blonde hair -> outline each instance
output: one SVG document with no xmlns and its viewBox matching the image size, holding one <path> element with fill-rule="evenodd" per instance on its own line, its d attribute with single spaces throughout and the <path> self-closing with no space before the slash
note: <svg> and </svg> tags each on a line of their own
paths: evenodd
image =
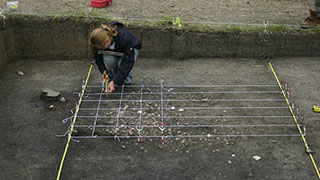
<svg viewBox="0 0 320 180">
<path fill-rule="evenodd" d="M 114 38 L 112 37 L 116 37 L 118 34 L 117 27 L 114 25 L 107 25 L 101 24 L 101 26 L 100 27 L 93 30 L 90 35 L 89 40 L 89 46 L 92 51 L 93 54 L 97 52 L 97 46 L 103 45 L 105 42 L 108 36 Z"/>
</svg>

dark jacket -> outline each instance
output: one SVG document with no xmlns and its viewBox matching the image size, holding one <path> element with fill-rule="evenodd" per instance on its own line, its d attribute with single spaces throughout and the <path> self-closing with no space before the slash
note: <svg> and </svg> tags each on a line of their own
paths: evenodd
<svg viewBox="0 0 320 180">
<path fill-rule="evenodd" d="M 142 42 L 135 37 L 125 28 L 123 24 L 116 22 L 112 22 L 111 25 L 116 25 L 117 27 L 118 34 L 115 38 L 115 49 L 113 50 L 112 51 L 124 53 L 123 59 L 120 64 L 117 72 L 115 76 L 110 80 L 113 80 L 116 85 L 122 85 L 124 81 L 133 67 L 135 61 L 134 60 L 134 48 L 137 49 L 141 49 L 142 45 Z M 104 55 L 95 53 L 93 56 L 98 67 L 100 72 L 103 73 L 103 71 L 107 69 L 106 68 L 103 61 L 103 56 Z M 105 50 L 111 51 L 109 48 Z"/>
</svg>

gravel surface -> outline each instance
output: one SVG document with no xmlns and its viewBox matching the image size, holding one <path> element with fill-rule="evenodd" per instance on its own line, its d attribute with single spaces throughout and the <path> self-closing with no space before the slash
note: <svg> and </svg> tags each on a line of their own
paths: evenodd
<svg viewBox="0 0 320 180">
<path fill-rule="evenodd" d="M 200 0 L 196 1 L 186 0 L 169 0 L 165 1 L 147 0 L 114 0 L 111 6 L 99 9 L 94 7 L 91 11 L 91 14 L 97 16 L 103 16 L 115 19 L 130 19 L 143 20 L 147 19 L 160 20 L 170 20 L 176 17 L 180 17 L 182 21 L 187 21 L 207 23 L 238 23 L 261 24 L 266 20 L 270 24 L 301 24 L 309 14 L 309 10 L 310 8 L 314 9 L 314 0 L 222 0 Z M 18 13 L 29 14 L 50 14 L 81 15 L 88 16 L 88 7 L 90 7 L 90 1 L 86 0 L 61 0 L 59 1 L 45 0 L 38 1 L 34 0 L 19 0 L 19 8 Z M 6 0 L 0 0 L 0 7 L 6 7 Z"/>
</svg>

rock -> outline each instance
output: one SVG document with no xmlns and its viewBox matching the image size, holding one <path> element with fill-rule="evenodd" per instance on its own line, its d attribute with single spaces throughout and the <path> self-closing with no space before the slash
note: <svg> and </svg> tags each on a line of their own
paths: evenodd
<svg viewBox="0 0 320 180">
<path fill-rule="evenodd" d="M 230 160 L 227 161 L 229 162 L 227 163 L 232 164 L 232 161 Z"/>
<path fill-rule="evenodd" d="M 40 99 L 43 100 L 48 101 L 46 102 L 51 102 L 58 101 L 60 96 L 60 92 L 55 91 L 48 88 L 43 88 L 42 90 L 42 94 L 40 95 Z"/>
<path fill-rule="evenodd" d="M 49 109 L 53 109 L 54 107 L 55 106 L 51 105 L 50 104 Z"/>
<path fill-rule="evenodd" d="M 179 112 L 183 112 L 185 110 L 183 109 L 179 109 Z"/>
<path fill-rule="evenodd" d="M 126 147 L 127 146 L 123 145 L 122 144 L 121 149 L 126 149 Z"/>
<path fill-rule="evenodd" d="M 126 104 L 123 109 L 126 110 L 129 108 L 128 104 L 127 106 Z"/>
<path fill-rule="evenodd" d="M 255 156 L 251 157 L 257 161 L 261 159 L 261 157 L 257 156 Z"/>
<path fill-rule="evenodd" d="M 73 131 L 74 134 L 78 134 L 78 130 L 74 128 Z"/>
<path fill-rule="evenodd" d="M 65 102 L 67 100 L 63 97 L 61 97 L 60 100 L 60 102 Z"/>
<path fill-rule="evenodd" d="M 23 73 L 25 72 L 21 71 L 16 72 L 19 74 L 17 75 L 23 76 L 25 74 Z"/>
</svg>

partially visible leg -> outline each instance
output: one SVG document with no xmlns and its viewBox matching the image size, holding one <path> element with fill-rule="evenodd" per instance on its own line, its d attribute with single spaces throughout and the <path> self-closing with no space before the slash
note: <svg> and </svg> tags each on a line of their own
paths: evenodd
<svg viewBox="0 0 320 180">
<path fill-rule="evenodd" d="M 110 55 L 103 55 L 104 63 L 107 70 L 108 71 L 109 81 L 110 83 L 110 81 L 115 75 L 118 69 L 118 67 L 119 57 Z"/>
<path fill-rule="evenodd" d="M 131 70 L 130 72 L 124 81 L 125 84 L 131 84 L 132 82 L 132 77 L 133 73 Z M 135 54 L 134 56 L 134 60 L 136 63 L 137 56 L 138 58 L 139 50 L 138 49 L 134 49 Z M 122 58 L 120 58 L 118 62 L 118 66 L 119 66 L 122 60 Z"/>
</svg>

